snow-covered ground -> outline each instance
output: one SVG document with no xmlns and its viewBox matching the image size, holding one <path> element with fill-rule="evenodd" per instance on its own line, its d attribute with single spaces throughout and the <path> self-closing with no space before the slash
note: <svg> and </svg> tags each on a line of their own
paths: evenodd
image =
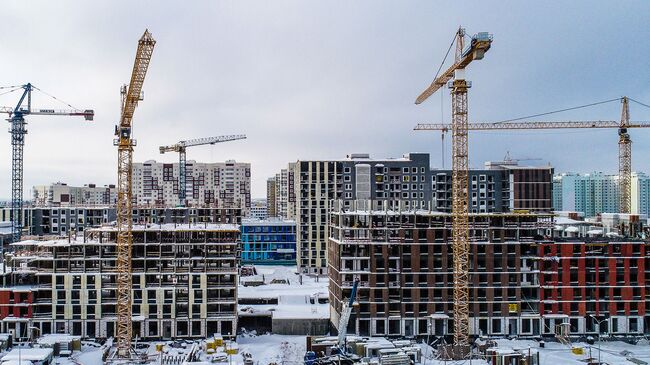
<svg viewBox="0 0 650 365">
<path fill-rule="evenodd" d="M 273 318 L 329 318 L 329 305 L 326 303 L 318 304 L 318 298 L 328 298 L 328 277 L 315 277 L 297 274 L 295 266 L 256 266 L 257 275 L 253 276 L 241 277 L 238 294 L 239 298 L 278 298 L 278 304 L 250 305 L 239 305 L 239 311 L 273 311 Z M 245 282 L 264 282 L 264 285 L 256 286 L 244 286 Z M 287 283 L 276 283 L 283 280 Z"/>
<path fill-rule="evenodd" d="M 271 363 L 290 365 L 298 365 L 303 363 L 303 358 L 306 348 L 306 336 L 263 335 L 245 334 L 237 338 L 239 353 L 229 358 L 219 350 L 223 355 L 221 361 L 211 362 L 217 364 L 226 364 L 239 365 L 244 363 L 244 354 L 250 354 L 255 365 L 267 365 Z M 535 341 L 529 340 L 505 340 L 496 340 L 500 349 L 517 349 L 526 351 L 530 347 L 533 352 L 537 350 L 540 354 L 540 365 L 585 365 L 585 359 L 589 357 L 589 345 L 584 343 L 576 343 L 572 345 L 584 348 L 585 355 L 574 355 L 568 346 L 553 342 L 547 342 L 544 348 L 539 348 L 539 344 Z M 630 356 L 650 363 L 650 343 L 646 340 L 642 340 L 636 346 L 619 341 L 605 341 L 601 343 L 603 362 L 612 365 L 635 365 L 625 358 Z M 101 365 L 102 349 L 97 345 L 92 346 L 84 342 L 81 352 L 75 352 L 71 358 L 56 358 L 56 364 L 63 365 Z M 467 365 L 470 361 L 443 361 L 434 359 L 432 349 L 421 343 L 423 358 L 422 364 L 431 365 Z M 166 342 L 165 351 L 166 355 L 181 357 L 192 348 L 192 343 L 186 343 L 181 347 L 174 347 L 172 342 Z M 155 350 L 155 343 L 151 343 L 147 351 L 152 364 L 159 363 L 158 354 Z M 200 361 L 205 365 L 212 358 L 201 350 L 200 355 Z M 591 357 L 598 359 L 598 342 L 591 347 Z M 486 360 L 472 359 L 471 365 L 487 365 Z"/>
</svg>

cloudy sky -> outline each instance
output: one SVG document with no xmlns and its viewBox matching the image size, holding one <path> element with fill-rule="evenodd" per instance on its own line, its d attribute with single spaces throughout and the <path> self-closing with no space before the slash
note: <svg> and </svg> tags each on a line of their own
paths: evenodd
<svg viewBox="0 0 650 365">
<path fill-rule="evenodd" d="M 442 165 L 440 134 L 411 131 L 416 122 L 449 122 L 449 91 L 438 92 L 423 105 L 414 105 L 414 98 L 430 83 L 459 24 L 470 34 L 485 30 L 494 34 L 494 44 L 484 59 L 468 67 L 468 78 L 473 82 L 468 101 L 471 121 L 496 121 L 605 100 L 626 95 L 650 105 L 650 54 L 649 2 L 645 1 L 606 2 L 601 1 L 541 2 L 506 1 L 152 1 L 17 1 L 2 1 L 0 87 L 29 82 L 77 107 L 96 109 L 95 121 L 89 124 L 80 118 L 29 116 L 25 156 L 25 196 L 31 196 L 31 185 L 55 182 L 108 184 L 116 181 L 116 149 L 112 144 L 114 125 L 119 117 L 119 86 L 129 80 L 138 38 L 147 27 L 158 41 L 144 87 L 145 97 L 134 116 L 135 160 L 177 161 L 176 154 L 159 155 L 157 146 L 185 139 L 224 134 L 247 133 L 247 140 L 190 149 L 187 158 L 205 162 L 233 159 L 252 163 L 253 197 L 265 197 L 265 179 L 294 160 L 340 158 L 351 152 L 367 152 L 376 157 L 398 157 L 407 152 L 430 152 L 434 168 Z M 617 171 L 617 130 L 472 133 L 470 151 L 471 166 L 480 167 L 485 160 L 501 159 L 508 150 L 512 157 L 543 159 L 534 163 L 551 163 L 559 171 Z M 620 119 L 620 103 L 615 103 L 549 116 L 549 120 Z M 633 130 L 633 169 L 650 172 L 650 130 Z M 8 132 L 0 140 L 0 198 L 10 196 L 11 145 Z M 650 109 L 632 103 L 632 120 L 650 121 Z M 66 107 L 43 95 L 35 94 L 33 104 L 42 107 Z M 15 93 L 0 96 L 0 105 L 13 106 L 19 95 Z"/>
</svg>

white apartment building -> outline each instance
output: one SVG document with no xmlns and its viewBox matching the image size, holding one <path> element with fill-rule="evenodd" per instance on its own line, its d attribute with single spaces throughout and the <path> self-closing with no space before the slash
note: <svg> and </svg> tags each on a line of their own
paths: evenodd
<svg viewBox="0 0 650 365">
<path fill-rule="evenodd" d="M 33 187 L 33 193 L 34 205 L 38 207 L 64 206 L 96 206 L 115 205 L 117 198 L 117 191 L 115 185 L 106 185 L 99 187 L 94 184 L 87 184 L 81 187 L 70 186 L 62 182 L 58 182 L 47 185 L 38 185 Z"/>
<path fill-rule="evenodd" d="M 251 205 L 249 217 L 261 220 L 263 220 L 267 219 L 268 215 L 267 203 L 266 199 L 254 199 Z"/>
<path fill-rule="evenodd" d="M 187 206 L 196 207 L 235 208 L 242 209 L 246 215 L 251 208 L 251 184 L 250 163 L 245 163 L 229 160 L 225 162 L 202 163 L 190 159 L 186 164 L 186 196 Z M 172 207 L 179 205 L 179 163 L 164 163 L 150 160 L 143 163 L 133 163 L 133 186 L 134 204 L 141 206 Z"/>
<path fill-rule="evenodd" d="M 631 214 L 647 215 L 650 216 L 650 177 L 644 173 L 640 172 L 632 172 L 631 189 Z"/>
<path fill-rule="evenodd" d="M 290 213 L 288 210 L 289 204 L 289 193 L 293 186 L 293 169 L 296 163 L 289 163 L 288 169 L 281 169 L 280 173 L 276 174 L 275 179 L 275 200 L 276 204 L 275 211 L 275 216 L 292 219 L 289 217 Z"/>
</svg>

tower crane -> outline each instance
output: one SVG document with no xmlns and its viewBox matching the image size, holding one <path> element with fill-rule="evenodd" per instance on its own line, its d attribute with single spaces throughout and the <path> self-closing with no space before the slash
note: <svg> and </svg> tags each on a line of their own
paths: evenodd
<svg viewBox="0 0 650 365">
<path fill-rule="evenodd" d="M 454 353 L 456 357 L 462 357 L 469 351 L 469 300 L 468 277 L 469 262 L 468 185 L 468 119 L 467 92 L 472 83 L 465 79 L 465 69 L 472 61 L 483 59 L 485 53 L 490 49 L 493 36 L 486 32 L 479 33 L 471 38 L 470 46 L 464 50 L 465 31 L 461 26 L 456 33 L 455 38 L 456 50 L 454 64 L 436 78 L 432 83 L 416 100 L 416 104 L 422 103 L 436 91 L 448 83 L 451 90 L 452 109 L 452 239 L 454 290 L 453 288 L 454 305 L 453 309 L 454 321 Z"/>
<path fill-rule="evenodd" d="M 467 128 L 469 130 L 489 131 L 494 130 L 528 130 L 551 129 L 593 129 L 614 128 L 618 129 L 619 141 L 619 213 L 631 213 L 631 160 L 632 156 L 631 147 L 631 139 L 627 129 L 636 128 L 650 128 L 650 122 L 630 122 L 629 117 L 629 104 L 628 97 L 621 97 L 622 108 L 621 121 L 604 120 L 592 121 L 545 121 L 517 122 L 511 121 L 487 123 L 468 123 Z M 413 129 L 420 131 L 440 130 L 444 133 L 448 132 L 449 126 L 445 124 L 419 124 Z"/>
<path fill-rule="evenodd" d="M 180 141 L 173 145 L 159 147 L 161 155 L 167 152 L 179 152 L 179 198 L 181 206 L 185 206 L 186 202 L 186 148 L 196 146 L 220 143 L 225 142 L 243 139 L 246 139 L 246 135 L 223 135 L 225 136 L 208 137 L 189 140 L 184 141 Z"/>
<path fill-rule="evenodd" d="M 121 115 L 119 124 L 115 129 L 116 138 L 113 143 L 118 147 L 117 221 L 117 242 L 116 246 L 117 262 L 117 317 L 116 336 L 117 346 L 116 357 L 126 359 L 131 358 L 132 320 L 131 289 L 132 285 L 131 270 L 132 222 L 132 153 L 137 141 L 131 138 L 132 120 L 137 103 L 142 100 L 141 91 L 156 41 L 146 29 L 139 41 L 129 87 L 121 86 Z"/>
<path fill-rule="evenodd" d="M 94 116 L 94 111 L 89 109 L 81 110 L 77 109 L 65 110 L 32 108 L 32 90 L 42 91 L 30 83 L 23 85 L 11 87 L 13 90 L 7 91 L 6 93 L 18 90 L 22 88 L 23 92 L 15 107 L 0 107 L 0 112 L 8 114 L 11 127 L 9 131 L 11 135 L 12 155 L 12 199 L 11 203 L 12 219 L 12 239 L 15 243 L 20 240 L 22 224 L 23 182 L 23 154 L 25 139 L 25 135 L 27 134 L 25 116 L 30 115 L 73 116 L 82 116 L 88 121 L 92 121 Z"/>
</svg>

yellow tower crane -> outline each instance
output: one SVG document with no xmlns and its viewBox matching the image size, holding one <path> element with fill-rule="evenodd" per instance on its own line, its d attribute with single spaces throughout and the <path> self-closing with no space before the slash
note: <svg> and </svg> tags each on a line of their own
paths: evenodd
<svg viewBox="0 0 650 365">
<path fill-rule="evenodd" d="M 436 91 L 448 83 L 451 90 L 452 106 L 452 239 L 454 290 L 453 294 L 454 302 L 453 312 L 454 320 L 454 358 L 464 357 L 469 351 L 469 301 L 468 278 L 469 259 L 468 188 L 468 121 L 467 92 L 472 83 L 465 79 L 465 69 L 472 61 L 482 59 L 491 46 L 492 36 L 485 32 L 479 33 L 471 38 L 470 46 L 464 50 L 465 29 L 459 28 L 455 37 L 456 50 L 454 64 L 441 75 L 435 78 L 431 85 L 416 99 L 416 104 L 420 104 Z"/>
<path fill-rule="evenodd" d="M 629 98 L 625 96 L 621 98 L 622 107 L 621 120 L 617 121 L 543 121 L 518 122 L 512 121 L 485 123 L 467 123 L 467 130 L 487 131 L 498 130 L 528 130 L 551 129 L 593 129 L 614 128 L 618 129 L 619 141 L 619 213 L 631 213 L 631 161 L 632 157 L 631 146 L 631 140 L 628 131 L 631 128 L 650 128 L 650 122 L 630 122 L 629 117 Z M 413 129 L 421 131 L 439 130 L 445 133 L 449 131 L 449 125 L 443 124 L 419 124 Z"/>
<path fill-rule="evenodd" d="M 122 359 L 131 358 L 132 352 L 131 342 L 132 336 L 132 281 L 131 273 L 132 225 L 132 160 L 133 148 L 136 144 L 135 140 L 131 138 L 132 118 L 138 102 L 142 100 L 141 94 L 144 81 L 156 41 L 152 37 L 147 29 L 139 40 L 129 87 L 125 85 L 121 88 L 122 103 L 120 123 L 115 129 L 116 138 L 113 143 L 118 147 L 117 221 L 117 243 L 116 247 L 117 261 L 117 305 L 116 350 L 115 357 Z"/>
</svg>

